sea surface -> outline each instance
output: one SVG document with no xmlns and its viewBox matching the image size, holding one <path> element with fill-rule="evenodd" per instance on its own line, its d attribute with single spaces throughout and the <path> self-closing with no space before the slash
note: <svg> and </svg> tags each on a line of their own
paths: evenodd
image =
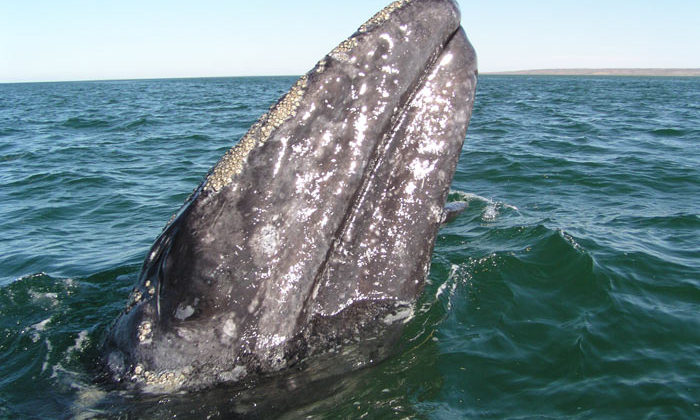
<svg viewBox="0 0 700 420">
<path fill-rule="evenodd" d="M 285 390 L 273 388 L 238 400 L 221 391 L 195 395 L 147 396 L 124 393 L 96 381 L 98 349 L 108 327 L 124 306 L 146 252 L 164 225 L 215 162 L 294 81 L 295 77 L 150 80 L 0 85 L 0 418 L 133 417 L 217 417 L 229 403 L 238 413 L 291 418 L 566 418 L 700 418 L 700 78 L 481 76 L 473 116 L 448 200 L 469 202 L 467 210 L 439 232 L 427 287 L 393 357 L 371 368 L 352 373 L 334 383 L 333 392 L 309 389 L 303 405 L 272 403 Z"/>
</svg>

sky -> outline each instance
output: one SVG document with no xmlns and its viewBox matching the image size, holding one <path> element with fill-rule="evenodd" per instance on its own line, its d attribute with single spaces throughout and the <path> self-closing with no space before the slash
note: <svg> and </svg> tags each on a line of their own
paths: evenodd
<svg viewBox="0 0 700 420">
<path fill-rule="evenodd" d="M 0 0 L 0 82 L 266 75 L 302 75 L 336 45 L 354 32 L 362 23 L 387 4 L 389 0 L 330 1 L 326 0 L 226 0 L 155 1 L 143 0 Z M 700 0 L 519 0 L 459 1 L 463 25 L 478 54 L 480 72 L 551 68 L 623 68 L 627 67 L 678 68 L 700 68 Z"/>
</svg>

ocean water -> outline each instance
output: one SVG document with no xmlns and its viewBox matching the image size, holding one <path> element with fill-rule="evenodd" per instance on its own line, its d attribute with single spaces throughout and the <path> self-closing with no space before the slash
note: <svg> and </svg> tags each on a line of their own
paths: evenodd
<svg viewBox="0 0 700 420">
<path fill-rule="evenodd" d="M 125 393 L 95 381 L 98 349 L 105 332 L 125 304 L 145 254 L 162 227 L 215 162 L 295 80 L 291 77 L 153 80 L 0 85 L 0 417 L 216 417 L 228 410 L 247 415 L 328 418 L 700 418 L 700 78 L 481 76 L 472 120 L 448 200 L 469 202 L 467 210 L 439 232 L 427 287 L 393 357 L 371 368 L 352 373 L 328 387 L 302 390 L 308 398 L 296 406 L 280 397 L 290 390 L 275 385 L 246 394 L 216 390 L 196 395 L 144 396 Z"/>
</svg>

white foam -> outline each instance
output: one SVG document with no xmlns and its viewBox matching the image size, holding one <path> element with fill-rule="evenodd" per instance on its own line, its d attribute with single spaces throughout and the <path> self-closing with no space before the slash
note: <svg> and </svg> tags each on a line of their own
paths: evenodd
<svg viewBox="0 0 700 420">
<path fill-rule="evenodd" d="M 38 331 L 44 331 L 48 322 L 51 321 L 51 317 L 48 318 L 38 323 L 32 325 L 32 329 L 33 328 Z"/>
<path fill-rule="evenodd" d="M 83 330 L 79 332 L 78 336 L 75 341 L 74 345 L 67 348 L 65 353 L 68 355 L 69 354 L 82 349 L 84 343 L 87 338 L 88 332 L 87 330 Z"/>
<path fill-rule="evenodd" d="M 488 198 L 472 193 L 465 192 L 457 190 L 450 190 L 449 195 L 458 195 L 459 200 L 467 202 L 474 201 L 479 201 L 485 203 L 486 206 L 482 214 L 482 220 L 489 222 L 494 221 L 500 213 L 500 209 L 504 208 L 516 211 L 516 212 L 520 210 L 515 206 Z"/>
<path fill-rule="evenodd" d="M 454 295 L 460 278 L 459 273 L 460 266 L 456 264 L 452 264 L 448 275 L 446 281 L 439 286 L 436 292 L 435 297 L 438 301 L 442 295 L 447 291 L 447 301 L 446 305 L 448 310 L 450 310 L 452 306 L 452 299 Z"/>
</svg>

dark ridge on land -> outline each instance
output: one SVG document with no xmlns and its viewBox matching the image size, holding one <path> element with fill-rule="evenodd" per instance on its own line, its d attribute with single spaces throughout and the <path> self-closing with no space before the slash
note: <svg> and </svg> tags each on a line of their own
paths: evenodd
<svg viewBox="0 0 700 420">
<path fill-rule="evenodd" d="M 546 69 L 524 70 L 497 72 L 485 72 L 481 74 L 490 75 L 551 75 L 574 76 L 658 76 L 689 77 L 700 77 L 700 68 L 617 68 L 587 69 L 581 68 L 579 69 Z"/>
</svg>

